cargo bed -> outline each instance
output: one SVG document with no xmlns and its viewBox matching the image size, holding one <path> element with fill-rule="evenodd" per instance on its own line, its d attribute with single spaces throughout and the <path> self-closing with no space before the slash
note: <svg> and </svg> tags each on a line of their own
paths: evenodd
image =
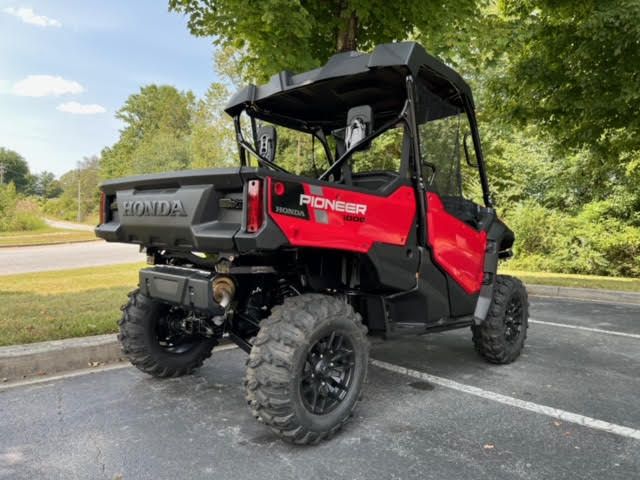
<svg viewBox="0 0 640 480">
<path fill-rule="evenodd" d="M 166 250 L 212 252 L 224 252 L 245 251 L 256 248 L 256 242 L 269 241 L 272 248 L 284 243 L 285 239 L 276 227 L 266 222 L 258 233 L 248 234 L 244 231 L 245 216 L 244 211 L 246 183 L 260 176 L 260 169 L 246 167 L 208 169 L 137 176 L 104 182 L 100 187 L 102 193 L 101 222 L 95 230 L 97 236 L 111 242 L 135 243 L 143 246 Z"/>
</svg>

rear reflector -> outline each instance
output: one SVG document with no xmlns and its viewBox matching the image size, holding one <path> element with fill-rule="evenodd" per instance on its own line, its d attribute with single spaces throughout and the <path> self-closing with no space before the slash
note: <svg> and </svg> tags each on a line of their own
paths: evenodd
<svg viewBox="0 0 640 480">
<path fill-rule="evenodd" d="M 286 190 L 285 185 L 281 182 L 275 182 L 274 185 L 274 191 L 276 195 L 280 196 L 284 195 L 284 194 Z"/>
<path fill-rule="evenodd" d="M 260 229 L 264 221 L 263 197 L 262 190 L 262 182 L 259 180 L 251 180 L 248 182 L 247 195 L 247 217 L 246 228 L 248 233 L 255 233 Z"/>
</svg>

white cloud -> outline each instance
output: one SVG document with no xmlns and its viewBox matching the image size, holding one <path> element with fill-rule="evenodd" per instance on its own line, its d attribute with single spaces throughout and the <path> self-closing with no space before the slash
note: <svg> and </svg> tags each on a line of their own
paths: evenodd
<svg viewBox="0 0 640 480">
<path fill-rule="evenodd" d="M 64 112 L 75 114 L 88 115 L 103 113 L 107 110 L 104 107 L 98 104 L 83 104 L 73 101 L 69 102 L 63 103 L 57 106 L 57 110 Z"/>
<path fill-rule="evenodd" d="M 55 19 L 47 17 L 43 15 L 36 15 L 32 8 L 24 7 L 17 8 L 11 7 L 6 7 L 3 12 L 19 18 L 25 23 L 43 27 L 60 27 L 62 26 L 61 22 Z"/>
<path fill-rule="evenodd" d="M 57 96 L 65 94 L 75 94 L 83 92 L 85 90 L 83 86 L 77 82 L 65 79 L 59 76 L 43 75 L 30 75 L 13 85 L 12 91 L 13 95 L 36 97 L 51 96 L 49 95 Z"/>
</svg>

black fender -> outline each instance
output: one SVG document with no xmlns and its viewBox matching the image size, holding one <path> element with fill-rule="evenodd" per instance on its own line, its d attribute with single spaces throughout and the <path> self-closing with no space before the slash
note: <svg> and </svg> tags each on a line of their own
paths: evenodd
<svg viewBox="0 0 640 480">
<path fill-rule="evenodd" d="M 473 317 L 474 323 L 477 325 L 481 324 L 487 317 L 493 296 L 493 292 L 497 274 L 498 264 L 499 258 L 508 258 L 511 254 L 510 250 L 515 240 L 515 234 L 504 223 L 497 218 L 495 210 L 491 208 L 484 209 L 484 217 L 480 223 L 481 229 L 487 232 L 487 239 L 484 264 L 484 274 L 483 283 L 477 301 Z"/>
</svg>

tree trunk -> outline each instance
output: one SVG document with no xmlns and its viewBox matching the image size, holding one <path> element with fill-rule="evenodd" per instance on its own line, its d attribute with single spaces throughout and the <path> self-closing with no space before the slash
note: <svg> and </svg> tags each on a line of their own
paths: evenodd
<svg viewBox="0 0 640 480">
<path fill-rule="evenodd" d="M 357 49 L 357 40 L 358 18 L 355 11 L 351 11 L 348 15 L 348 18 L 345 18 L 337 34 L 337 45 L 336 43 L 337 52 L 353 51 Z"/>
</svg>

